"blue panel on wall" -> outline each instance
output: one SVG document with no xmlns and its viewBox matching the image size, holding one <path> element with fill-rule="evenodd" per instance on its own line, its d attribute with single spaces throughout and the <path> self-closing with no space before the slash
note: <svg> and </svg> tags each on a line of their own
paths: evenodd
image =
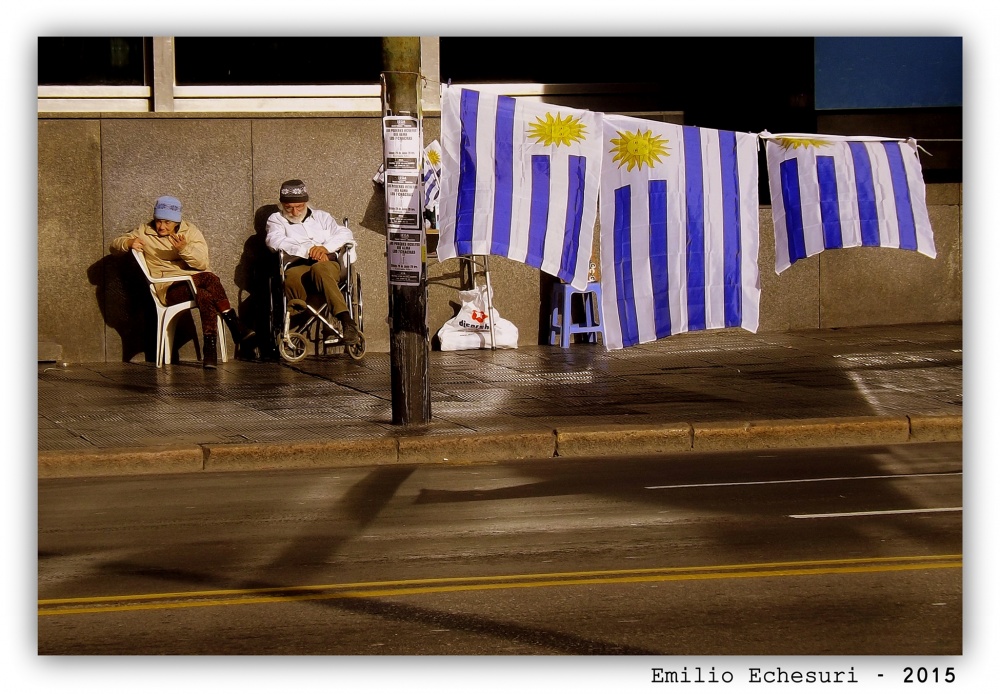
<svg viewBox="0 0 1000 694">
<path fill-rule="evenodd" d="M 815 106 L 816 110 L 929 107 L 960 107 L 962 103 L 962 37 L 817 37 L 815 41 Z"/>
</svg>

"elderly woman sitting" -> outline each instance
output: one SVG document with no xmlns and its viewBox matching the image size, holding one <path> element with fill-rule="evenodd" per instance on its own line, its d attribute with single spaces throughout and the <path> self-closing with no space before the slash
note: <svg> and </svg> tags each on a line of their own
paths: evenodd
<svg viewBox="0 0 1000 694">
<path fill-rule="evenodd" d="M 244 329 L 229 301 L 219 278 L 210 271 L 208 246 L 202 233 L 195 225 L 181 219 L 181 202 L 176 197 L 162 196 L 155 201 L 153 219 L 130 232 L 114 239 L 111 244 L 112 254 L 124 254 L 135 248 L 142 252 L 150 272 L 155 277 L 170 277 L 191 276 L 197 290 L 193 298 L 188 282 L 157 285 L 157 293 L 166 306 L 195 299 L 199 310 L 204 338 L 203 367 L 214 370 L 217 366 L 217 315 L 221 315 L 237 346 L 255 336 L 254 331 Z"/>
</svg>

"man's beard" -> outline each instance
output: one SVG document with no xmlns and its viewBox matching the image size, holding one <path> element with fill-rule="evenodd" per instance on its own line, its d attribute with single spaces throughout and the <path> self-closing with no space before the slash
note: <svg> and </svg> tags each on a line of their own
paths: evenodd
<svg viewBox="0 0 1000 694">
<path fill-rule="evenodd" d="M 300 215 L 294 216 L 282 210 L 282 215 L 289 221 L 293 223 L 301 223 L 305 218 L 308 213 L 309 209 L 307 206 Z"/>
</svg>

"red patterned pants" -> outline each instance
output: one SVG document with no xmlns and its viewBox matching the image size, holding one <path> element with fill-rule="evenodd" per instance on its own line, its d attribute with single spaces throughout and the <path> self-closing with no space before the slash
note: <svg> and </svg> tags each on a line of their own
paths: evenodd
<svg viewBox="0 0 1000 694">
<path fill-rule="evenodd" d="M 198 307 L 202 325 L 203 335 L 217 335 L 217 313 L 228 311 L 231 306 L 220 280 L 213 272 L 203 272 L 191 276 L 197 290 L 194 298 Z M 167 306 L 192 300 L 190 286 L 185 282 L 177 282 L 169 286 L 166 294 Z"/>
</svg>

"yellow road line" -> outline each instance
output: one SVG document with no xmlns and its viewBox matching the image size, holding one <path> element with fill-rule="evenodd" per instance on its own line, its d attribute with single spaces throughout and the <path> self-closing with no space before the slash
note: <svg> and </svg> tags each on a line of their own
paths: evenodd
<svg viewBox="0 0 1000 694">
<path fill-rule="evenodd" d="M 773 577 L 947 569 L 962 568 L 961 554 L 950 555 L 781 562 L 694 567 L 667 567 L 659 568 L 426 579 L 250 589 L 242 589 L 38 600 L 40 616 L 256 604 L 321 600 L 369 598 L 454 592 L 583 585 Z"/>
<path fill-rule="evenodd" d="M 198 596 L 198 597 L 286 592 L 294 590 L 308 591 L 395 586 L 406 586 L 444 583 L 517 580 L 529 577 L 537 579 L 585 577 L 616 576 L 703 571 L 719 571 L 782 568 L 806 566 L 850 565 L 899 562 L 907 563 L 927 561 L 952 561 L 962 559 L 962 554 L 945 555 L 811 560 L 788 562 L 772 562 L 684 567 L 670 567 L 527 574 L 398 580 L 388 581 L 245 589 L 225 589 L 205 591 L 83 598 L 38 600 L 40 605 L 70 602 L 104 602 L 118 600 L 159 599 Z"/>
</svg>

